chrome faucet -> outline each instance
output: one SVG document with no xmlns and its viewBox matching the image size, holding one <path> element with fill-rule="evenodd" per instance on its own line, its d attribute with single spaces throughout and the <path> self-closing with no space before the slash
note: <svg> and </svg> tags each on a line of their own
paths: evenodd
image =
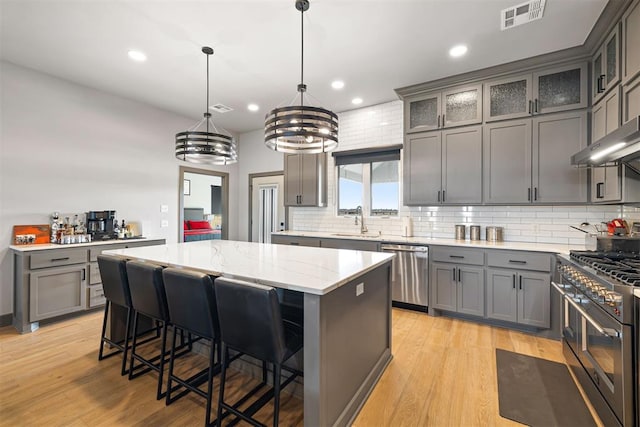
<svg viewBox="0 0 640 427">
<path fill-rule="evenodd" d="M 361 207 L 360 205 L 356 207 L 356 215 L 359 215 L 360 215 L 360 233 L 363 234 L 367 232 L 368 232 L 368 230 L 364 222 L 364 218 L 362 206 Z M 356 216 L 355 219 L 355 223 L 357 226 L 358 222 L 358 217 Z"/>
</svg>

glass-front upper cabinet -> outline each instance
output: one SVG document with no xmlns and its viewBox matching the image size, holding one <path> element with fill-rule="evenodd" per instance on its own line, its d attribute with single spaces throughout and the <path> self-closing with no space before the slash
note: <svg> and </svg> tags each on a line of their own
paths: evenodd
<svg viewBox="0 0 640 427">
<path fill-rule="evenodd" d="M 484 120 L 488 122 L 529 116 L 587 107 L 587 63 L 581 63 L 572 65 L 549 69 L 530 74 L 522 74 L 488 82 L 484 86 Z"/>
<path fill-rule="evenodd" d="M 445 90 L 410 97 L 405 100 L 405 130 L 409 133 L 481 123 L 482 119 L 482 84 L 456 87 Z"/>
<path fill-rule="evenodd" d="M 592 59 L 592 101 L 594 105 L 600 99 L 612 88 L 620 81 L 620 45 L 619 26 L 616 26 L 607 37 Z"/>
<path fill-rule="evenodd" d="M 441 92 L 432 93 L 414 96 L 405 100 L 405 130 L 408 132 L 414 132 L 437 129 L 441 127 Z"/>
<path fill-rule="evenodd" d="M 453 88 L 442 92 L 443 111 L 443 120 L 442 118 L 443 127 L 449 127 L 481 123 L 482 119 L 482 85 L 478 84 L 473 86 Z"/>
<path fill-rule="evenodd" d="M 522 117 L 532 114 L 531 95 L 532 78 L 531 74 L 526 74 L 492 81 L 485 84 L 484 107 L 485 121 L 490 121 L 508 119 Z"/>
</svg>

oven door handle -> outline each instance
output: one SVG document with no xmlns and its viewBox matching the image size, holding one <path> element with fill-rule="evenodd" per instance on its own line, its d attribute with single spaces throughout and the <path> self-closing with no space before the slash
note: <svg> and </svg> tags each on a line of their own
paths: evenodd
<svg viewBox="0 0 640 427">
<path fill-rule="evenodd" d="M 620 337 L 620 333 L 614 329 L 608 328 L 604 328 L 599 324 L 577 303 L 561 289 L 559 285 L 552 281 L 551 283 L 567 302 L 571 304 L 582 317 L 586 320 L 600 333 L 611 338 L 614 337 Z"/>
</svg>

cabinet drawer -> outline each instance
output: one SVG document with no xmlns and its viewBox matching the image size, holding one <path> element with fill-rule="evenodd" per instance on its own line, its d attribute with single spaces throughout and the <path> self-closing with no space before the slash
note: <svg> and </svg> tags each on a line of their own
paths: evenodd
<svg viewBox="0 0 640 427">
<path fill-rule="evenodd" d="M 99 268 L 99 266 L 97 262 L 92 262 L 89 266 L 89 284 L 91 285 L 101 283 L 101 278 Z"/>
<path fill-rule="evenodd" d="M 88 298 L 87 296 L 88 303 L 88 307 L 93 307 L 106 304 L 106 298 L 104 297 L 104 293 L 102 285 L 97 285 L 93 286 L 87 286 Z"/>
<path fill-rule="evenodd" d="M 305 237 L 289 236 L 276 235 L 272 235 L 272 244 L 279 244 L 301 246 L 320 247 L 320 238 Z"/>
<path fill-rule="evenodd" d="M 434 247 L 432 246 L 430 250 L 430 258 L 434 261 L 460 264 L 483 265 L 484 263 L 484 251 L 477 249 L 465 249 L 446 247 Z"/>
<path fill-rule="evenodd" d="M 500 267 L 521 270 L 531 270 L 548 272 L 551 271 L 551 255 L 546 253 L 535 253 L 520 251 L 487 251 L 487 264 L 492 267 Z"/>
<path fill-rule="evenodd" d="M 68 249 L 64 250 L 60 250 L 46 251 L 30 254 L 30 269 L 35 269 L 58 266 L 68 265 L 82 263 L 86 262 L 87 258 L 87 249 Z"/>
<path fill-rule="evenodd" d="M 92 247 L 89 252 L 89 261 L 92 262 L 97 261 L 97 256 L 101 254 L 103 251 L 107 250 L 118 249 L 122 249 L 127 247 L 127 245 L 123 244 L 119 244 L 115 245 L 109 245 Z"/>
</svg>

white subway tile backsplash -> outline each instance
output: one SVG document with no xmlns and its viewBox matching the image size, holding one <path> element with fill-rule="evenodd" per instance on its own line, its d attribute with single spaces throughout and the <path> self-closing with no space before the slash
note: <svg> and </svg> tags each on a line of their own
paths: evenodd
<svg viewBox="0 0 640 427">
<path fill-rule="evenodd" d="M 456 224 L 481 225 L 483 239 L 486 226 L 504 226 L 504 239 L 510 241 L 567 244 L 584 244 L 584 233 L 571 229 L 569 225 L 579 226 L 583 221 L 595 224 L 618 217 L 635 218 L 640 222 L 640 207 L 600 206 L 400 206 L 398 217 L 364 218 L 370 233 L 381 231 L 385 234 L 400 235 L 402 230 L 401 217 L 410 216 L 413 220 L 414 236 L 441 238 L 453 238 Z M 402 100 L 386 103 L 339 114 L 340 126 L 340 137 L 339 151 L 360 148 L 403 144 L 403 109 Z M 336 215 L 335 167 L 332 155 L 328 157 L 328 168 L 327 172 L 328 190 L 327 194 L 328 208 L 290 208 L 290 229 L 300 231 L 343 232 L 358 232 L 360 226 L 355 224 L 352 216 L 345 217 Z"/>
</svg>

